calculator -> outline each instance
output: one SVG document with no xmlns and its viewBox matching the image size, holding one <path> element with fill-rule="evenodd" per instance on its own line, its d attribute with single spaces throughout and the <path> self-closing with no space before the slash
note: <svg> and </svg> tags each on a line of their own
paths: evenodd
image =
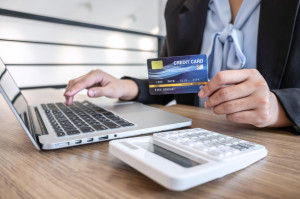
<svg viewBox="0 0 300 199">
<path fill-rule="evenodd" d="M 182 191 L 224 176 L 244 168 L 267 156 L 267 151 L 265 147 L 255 143 L 199 128 L 192 128 L 194 129 L 179 130 L 157 133 L 152 136 L 147 136 L 123 139 L 110 141 L 109 146 L 110 153 L 150 178 L 168 189 L 176 191 Z"/>
</svg>

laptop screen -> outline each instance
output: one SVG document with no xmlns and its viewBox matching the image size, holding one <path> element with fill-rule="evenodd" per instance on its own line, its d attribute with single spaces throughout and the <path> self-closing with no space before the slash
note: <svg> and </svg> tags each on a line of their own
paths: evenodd
<svg viewBox="0 0 300 199">
<path fill-rule="evenodd" d="M 26 100 L 22 94 L 19 88 L 15 82 L 11 75 L 0 58 L 0 91 L 3 95 L 6 100 L 22 126 L 32 142 L 36 148 L 36 149 L 40 150 L 40 147 L 36 139 L 29 130 L 28 126 L 27 113 L 27 108 L 28 104 Z"/>
<path fill-rule="evenodd" d="M 14 80 L 2 61 L 0 58 L 0 85 L 2 89 L 3 90 L 20 117 L 21 117 L 24 123 L 26 124 L 27 122 L 25 121 L 24 114 L 26 114 L 27 106 L 28 104 Z"/>
</svg>

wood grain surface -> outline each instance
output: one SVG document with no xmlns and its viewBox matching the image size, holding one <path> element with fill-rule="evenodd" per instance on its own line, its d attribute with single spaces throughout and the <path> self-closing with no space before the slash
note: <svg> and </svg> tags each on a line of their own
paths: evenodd
<svg viewBox="0 0 300 199">
<path fill-rule="evenodd" d="M 267 157 L 247 168 L 224 177 L 183 192 L 175 192 L 166 189 L 114 157 L 108 151 L 108 142 L 98 143 L 50 151 L 37 151 L 21 127 L 1 95 L 0 96 L 0 198 L 6 199 L 19 198 L 27 199 L 40 198 L 76 198 L 80 199 L 91 198 L 123 198 L 127 199 L 142 198 L 214 198 L 300 198 L 300 137 L 286 132 L 274 129 L 260 129 L 247 125 L 239 125 L 228 122 L 225 117 L 212 114 L 209 110 L 200 108 L 181 105 L 175 105 L 166 107 L 156 106 L 164 110 L 192 118 L 193 122 L 192 127 L 199 127 L 265 145 L 269 152 Z M 33 99 L 41 96 L 35 91 L 29 95 Z"/>
</svg>

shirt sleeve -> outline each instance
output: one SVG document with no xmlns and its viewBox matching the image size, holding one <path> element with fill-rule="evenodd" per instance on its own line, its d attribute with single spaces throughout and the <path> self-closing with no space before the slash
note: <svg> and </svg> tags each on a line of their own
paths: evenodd
<svg viewBox="0 0 300 199">
<path fill-rule="evenodd" d="M 276 95 L 283 107 L 286 113 L 289 118 L 294 124 L 294 126 L 293 127 L 285 128 L 285 130 L 287 130 L 295 134 L 296 134 L 300 135 L 300 89 L 298 88 L 288 88 L 284 89 L 272 90 L 272 92 Z"/>
<path fill-rule="evenodd" d="M 133 100 L 146 104 L 160 104 L 165 105 L 174 99 L 174 95 L 150 95 L 149 88 L 149 84 L 147 79 L 139 79 L 131 77 L 126 76 L 121 78 L 122 79 L 128 79 L 133 81 L 137 84 L 138 88 L 139 89 L 137 98 Z"/>
</svg>

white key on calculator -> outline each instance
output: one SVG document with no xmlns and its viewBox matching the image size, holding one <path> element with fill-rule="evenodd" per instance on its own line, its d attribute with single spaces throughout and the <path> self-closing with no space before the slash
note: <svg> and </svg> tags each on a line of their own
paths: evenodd
<svg viewBox="0 0 300 199">
<path fill-rule="evenodd" d="M 231 159 L 239 157 L 260 149 L 264 148 L 264 146 L 243 140 L 214 132 L 199 128 L 195 128 L 193 129 L 181 130 L 158 133 L 153 134 L 153 139 L 155 144 L 159 145 L 172 147 L 172 151 L 177 152 L 181 151 L 186 153 L 192 156 L 202 157 L 204 156 L 216 160 L 227 161 Z"/>
</svg>

